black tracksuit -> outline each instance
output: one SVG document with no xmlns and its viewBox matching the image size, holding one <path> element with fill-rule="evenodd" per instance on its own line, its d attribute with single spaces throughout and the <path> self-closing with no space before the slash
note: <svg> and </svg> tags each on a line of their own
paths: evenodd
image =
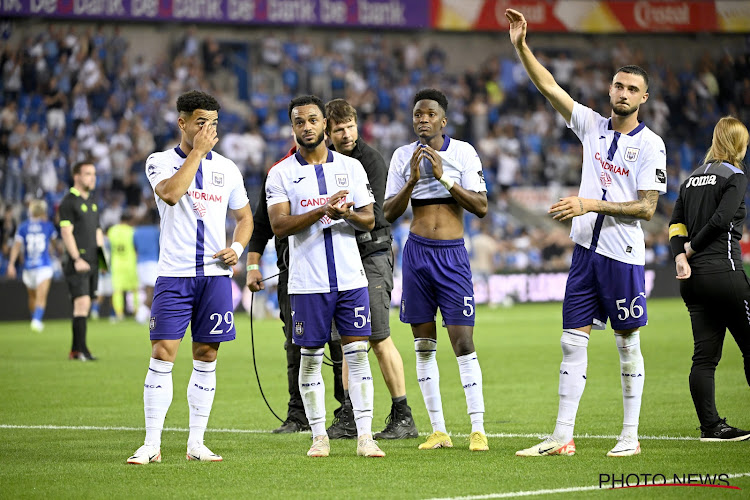
<svg viewBox="0 0 750 500">
<path fill-rule="evenodd" d="M 695 254 L 688 261 L 691 268 L 691 278 L 680 281 L 680 293 L 690 313 L 694 340 L 693 362 L 690 377 L 691 392 L 702 429 L 706 430 L 716 425 L 720 419 L 715 405 L 714 374 L 721 355 L 726 328 L 730 331 L 742 352 L 746 379 L 750 385 L 750 282 L 743 269 L 739 242 L 741 238 L 746 212 L 744 197 L 748 182 L 744 171 L 727 163 L 713 162 L 696 169 L 681 186 L 670 223 L 670 242 L 673 254 L 684 253 L 684 243 L 690 241 Z"/>
</svg>

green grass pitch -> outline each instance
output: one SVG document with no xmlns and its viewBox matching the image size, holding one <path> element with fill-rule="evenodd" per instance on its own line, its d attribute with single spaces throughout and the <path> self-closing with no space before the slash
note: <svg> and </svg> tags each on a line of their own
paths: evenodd
<svg viewBox="0 0 750 500">
<path fill-rule="evenodd" d="M 189 347 L 183 346 L 174 367 L 174 399 L 166 421 L 162 445 L 163 463 L 144 466 L 127 466 L 125 460 L 143 441 L 142 386 L 150 350 L 147 329 L 130 321 L 113 325 L 105 320 L 89 321 L 89 345 L 99 361 L 91 363 L 69 362 L 70 321 L 47 321 L 44 333 L 32 334 L 26 322 L 0 324 L 0 336 L 6 349 L 2 365 L 2 402 L 0 406 L 0 497 L 7 498 L 417 498 L 454 497 L 501 498 L 533 494 L 577 498 L 599 495 L 651 498 L 747 498 L 750 493 L 750 443 L 700 443 L 688 382 L 693 347 L 688 314 L 679 298 L 649 301 L 650 325 L 642 329 L 642 347 L 647 369 L 640 428 L 642 454 L 633 458 L 605 458 L 622 426 L 622 406 L 618 357 L 611 330 L 593 333 L 589 348 L 588 381 L 576 422 L 576 457 L 518 458 L 513 453 L 552 431 L 556 414 L 561 325 L 560 304 L 517 305 L 511 308 L 478 308 L 475 341 L 483 373 L 489 453 L 469 453 L 467 437 L 470 427 L 456 363 L 444 328 L 440 330 L 438 352 L 443 403 L 448 430 L 453 433 L 454 449 L 417 451 L 421 439 L 380 442 L 387 455 L 384 459 L 356 458 L 355 441 L 333 441 L 329 459 L 308 459 L 309 434 L 273 435 L 269 432 L 279 424 L 262 401 L 252 366 L 249 319 L 243 314 L 236 319 L 238 339 L 221 347 L 217 370 L 218 388 L 206 438 L 207 445 L 225 458 L 223 463 L 198 463 L 185 461 L 188 417 L 185 391 L 191 368 Z M 285 358 L 279 321 L 265 320 L 254 324 L 257 361 L 263 388 L 276 412 L 285 417 L 287 399 Z M 744 379 L 740 352 L 729 335 L 716 376 L 717 401 L 721 415 L 740 428 L 750 428 L 750 391 Z M 729 483 L 743 490 L 702 487 L 652 487 L 600 492 L 599 475 L 662 474 L 671 480 L 674 474 L 730 474 Z M 392 334 L 404 360 L 408 399 L 420 432 L 428 433 L 429 423 L 416 380 L 412 337 L 408 328 L 392 316 Z M 382 430 L 391 400 L 371 352 L 375 389 L 374 431 Z M 334 406 L 330 368 L 324 366 L 329 424 Z"/>
</svg>

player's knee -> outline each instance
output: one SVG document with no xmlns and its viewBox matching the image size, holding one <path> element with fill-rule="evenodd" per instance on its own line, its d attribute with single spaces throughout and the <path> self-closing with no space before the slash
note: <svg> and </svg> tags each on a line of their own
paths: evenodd
<svg viewBox="0 0 750 500">
<path fill-rule="evenodd" d="M 456 356 L 463 356 L 475 352 L 475 347 L 473 343 L 473 339 L 468 336 L 463 336 L 452 341 L 453 348 Z"/>
<path fill-rule="evenodd" d="M 211 344 L 195 343 L 193 346 L 193 359 L 199 361 L 208 362 L 212 362 L 216 360 L 218 351 L 218 344 Z"/>
</svg>

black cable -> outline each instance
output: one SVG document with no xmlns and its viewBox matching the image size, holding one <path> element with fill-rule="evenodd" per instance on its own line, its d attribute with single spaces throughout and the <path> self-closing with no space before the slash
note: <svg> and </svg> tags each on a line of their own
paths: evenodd
<svg viewBox="0 0 750 500">
<path fill-rule="evenodd" d="M 252 292 L 251 298 L 250 311 L 250 321 L 251 341 L 251 345 L 254 369 L 260 392 L 268 408 L 271 412 L 280 422 L 284 423 L 284 420 L 280 418 L 272 408 L 265 395 L 260 382 L 257 366 L 254 343 L 253 315 L 253 305 L 255 292 Z M 279 275 L 276 275 L 265 279 L 266 280 Z"/>
</svg>

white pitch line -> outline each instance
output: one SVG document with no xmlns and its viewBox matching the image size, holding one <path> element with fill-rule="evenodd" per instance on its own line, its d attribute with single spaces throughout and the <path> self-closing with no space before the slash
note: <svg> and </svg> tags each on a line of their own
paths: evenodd
<svg viewBox="0 0 750 500">
<path fill-rule="evenodd" d="M 59 430 L 84 430 L 107 431 L 144 431 L 143 427 L 107 426 L 90 426 L 82 425 L 78 426 L 68 425 L 26 425 L 0 424 L 0 429 L 18 429 Z M 493 438 L 533 438 L 544 439 L 544 433 L 488 433 L 486 437 Z M 217 429 L 209 428 L 207 432 L 248 434 L 260 434 L 271 433 L 271 430 L 247 429 Z M 639 440 L 664 440 L 695 441 L 699 439 L 698 437 L 679 436 L 662 436 L 639 436 Z M 578 434 L 573 437 L 581 439 L 617 439 L 618 435 L 606 435 Z M 165 428 L 164 431 L 181 432 L 189 432 L 187 428 L 173 428 Z M 450 433 L 451 436 L 461 438 L 470 436 L 469 434 L 459 433 Z M 419 434 L 426 436 L 430 433 L 423 433 Z"/>
<path fill-rule="evenodd" d="M 109 426 L 92 426 L 52 425 L 22 425 L 0 424 L 0 429 L 45 430 L 83 430 L 106 431 L 144 431 L 145 429 L 141 427 Z M 228 433 L 255 434 L 272 433 L 268 430 L 240 429 L 210 429 L 211 432 Z M 168 427 L 163 429 L 164 431 L 189 432 L 188 428 L 174 428 Z"/>
<path fill-rule="evenodd" d="M 536 496 L 549 494 L 568 493 L 597 490 L 601 490 L 624 489 L 625 488 L 603 488 L 597 485 L 586 486 L 536 490 L 531 490 L 470 496 L 451 497 L 439 498 L 434 498 L 429 500 L 480 500 L 506 498 L 511 498 L 529 496 Z M 727 474 L 727 478 L 750 477 L 750 472 L 743 473 Z M 656 484 L 673 484 L 674 480 L 656 482 Z"/>
</svg>

